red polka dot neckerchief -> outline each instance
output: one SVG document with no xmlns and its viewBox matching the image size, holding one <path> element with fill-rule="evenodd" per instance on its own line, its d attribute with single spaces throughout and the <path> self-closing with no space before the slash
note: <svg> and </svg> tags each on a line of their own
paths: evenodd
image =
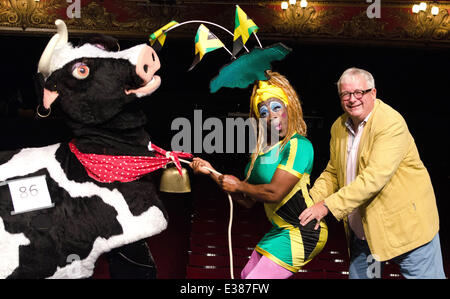
<svg viewBox="0 0 450 299">
<path fill-rule="evenodd" d="M 100 182 L 107 183 L 111 183 L 115 181 L 124 182 L 128 182 L 136 180 L 140 178 L 144 175 L 164 167 L 168 163 L 172 161 L 176 166 L 181 176 L 182 174 L 179 158 L 192 158 L 193 154 L 177 151 L 166 151 L 150 143 L 148 147 L 150 151 L 155 151 L 155 157 L 143 156 L 121 156 L 94 154 L 81 153 L 72 141 L 69 144 L 70 149 L 84 167 L 90 177 Z"/>
</svg>

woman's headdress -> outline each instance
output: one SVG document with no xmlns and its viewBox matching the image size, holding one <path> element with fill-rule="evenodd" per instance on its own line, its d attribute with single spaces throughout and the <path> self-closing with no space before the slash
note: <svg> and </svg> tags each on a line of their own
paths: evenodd
<svg viewBox="0 0 450 299">
<path fill-rule="evenodd" d="M 271 62 L 283 59 L 292 50 L 281 43 L 279 43 L 263 48 L 256 34 L 259 28 L 238 5 L 236 5 L 235 22 L 235 26 L 234 33 L 215 23 L 207 21 L 197 20 L 193 20 L 180 23 L 172 21 L 150 35 L 150 43 L 155 50 L 161 49 L 165 41 L 168 32 L 185 24 L 200 23 L 195 38 L 195 55 L 194 60 L 189 70 L 192 70 L 202 59 L 204 55 L 217 49 L 223 48 L 232 56 L 232 61 L 226 65 L 220 70 L 218 75 L 210 81 L 210 92 L 215 94 L 221 87 L 236 88 L 246 88 L 257 81 L 264 81 L 268 79 L 264 72 L 271 69 Z M 233 36 L 233 47 L 232 51 L 228 50 L 223 42 L 210 30 L 205 25 L 210 25 L 223 30 Z M 249 51 L 245 45 L 252 35 L 255 37 L 259 46 Z M 236 57 L 243 47 L 248 52 Z"/>
</svg>

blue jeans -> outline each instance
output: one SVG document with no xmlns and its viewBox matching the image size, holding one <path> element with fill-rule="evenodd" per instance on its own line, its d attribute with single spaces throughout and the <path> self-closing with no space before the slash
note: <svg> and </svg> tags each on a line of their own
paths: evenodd
<svg viewBox="0 0 450 299">
<path fill-rule="evenodd" d="M 438 232 L 435 237 L 429 242 L 415 249 L 396 257 L 391 260 L 399 265 L 401 274 L 406 278 L 435 279 L 445 279 L 439 235 Z M 382 271 L 385 263 L 376 261 L 372 257 L 367 241 L 358 239 L 353 235 L 351 240 L 349 278 L 352 279 L 362 279 L 381 278 Z"/>
</svg>

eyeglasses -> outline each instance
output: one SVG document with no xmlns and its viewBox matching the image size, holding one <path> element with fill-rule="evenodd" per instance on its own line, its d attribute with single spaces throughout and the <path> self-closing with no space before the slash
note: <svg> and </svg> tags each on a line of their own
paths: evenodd
<svg viewBox="0 0 450 299">
<path fill-rule="evenodd" d="M 353 94 L 356 99 L 361 99 L 366 93 L 370 92 L 373 88 L 369 88 L 371 89 L 363 90 L 356 90 L 353 92 L 348 92 L 346 91 L 339 94 L 339 95 L 341 99 L 346 101 L 350 99 L 352 94 Z"/>
</svg>

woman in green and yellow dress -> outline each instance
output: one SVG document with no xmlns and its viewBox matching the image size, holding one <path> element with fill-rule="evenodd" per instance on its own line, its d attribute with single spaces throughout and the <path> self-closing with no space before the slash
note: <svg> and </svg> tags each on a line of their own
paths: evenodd
<svg viewBox="0 0 450 299">
<path fill-rule="evenodd" d="M 312 170 L 314 154 L 312 144 L 306 137 L 306 125 L 303 119 L 303 113 L 297 94 L 285 77 L 276 72 L 266 71 L 268 81 L 259 81 L 254 85 L 250 106 L 250 116 L 258 119 L 258 134 L 256 150 L 252 155 L 246 169 L 246 179 L 242 181 L 231 175 L 217 175 L 201 167 L 205 166 L 213 169 L 210 163 L 197 157 L 191 165 L 195 172 L 209 175 L 221 186 L 223 190 L 231 193 L 235 201 L 248 207 L 252 206 L 256 202 L 262 202 L 268 219 L 273 226 L 257 245 L 241 274 L 241 278 L 271 279 L 276 278 L 287 278 L 298 271 L 323 249 L 327 239 L 327 227 L 324 221 L 319 223 L 313 222 L 305 226 L 300 226 L 298 217 L 302 211 L 314 203 L 308 193 L 309 178 Z"/>
</svg>

